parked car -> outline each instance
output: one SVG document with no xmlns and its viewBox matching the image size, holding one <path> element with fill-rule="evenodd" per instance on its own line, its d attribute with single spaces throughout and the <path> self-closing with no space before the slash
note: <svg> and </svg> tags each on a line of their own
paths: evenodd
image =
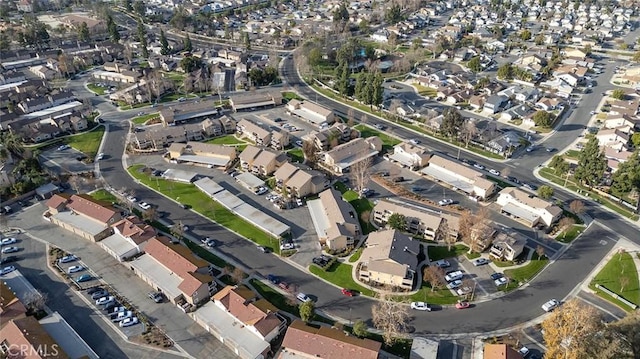
<svg viewBox="0 0 640 359">
<path fill-rule="evenodd" d="M 137 198 L 133 196 L 127 196 L 126 199 L 131 202 L 137 202 Z"/>
<path fill-rule="evenodd" d="M 417 145 L 421 142 L 419 140 L 415 139 L 410 139 L 408 142 L 413 145 Z"/>
<path fill-rule="evenodd" d="M 118 322 L 132 317 L 133 316 L 133 312 L 131 311 L 125 311 L 121 312 L 118 312 L 116 316 L 111 320 L 114 322 Z"/>
<path fill-rule="evenodd" d="M 507 180 L 517 184 L 521 183 L 520 182 L 516 177 L 511 176 L 507 176 L 506 178 Z"/>
<path fill-rule="evenodd" d="M 354 291 L 350 289 L 342 288 L 341 291 L 342 294 L 346 296 L 351 297 L 355 296 L 355 292 Z"/>
<path fill-rule="evenodd" d="M 526 148 L 526 152 L 532 152 L 536 149 L 535 148 L 534 146 L 530 146 Z"/>
<path fill-rule="evenodd" d="M 96 300 L 100 298 L 108 296 L 109 292 L 99 287 L 95 287 L 99 289 L 96 292 L 92 293 L 90 293 L 93 300 Z"/>
<path fill-rule="evenodd" d="M 15 270 L 16 270 L 15 266 L 9 266 L 2 268 L 0 271 L 0 276 L 5 275 L 14 271 Z"/>
<path fill-rule="evenodd" d="M 111 307 L 108 312 L 111 315 L 118 315 L 116 314 L 122 312 L 126 311 L 126 307 L 122 306 L 116 306 L 118 305 Z"/>
<path fill-rule="evenodd" d="M 559 301 L 555 299 L 552 299 L 542 305 L 542 309 L 546 312 L 550 312 L 554 310 L 555 308 L 559 307 L 560 303 Z"/>
<path fill-rule="evenodd" d="M 411 302 L 410 306 L 411 308 L 412 309 L 422 311 L 431 311 L 431 307 L 425 302 Z"/>
<path fill-rule="evenodd" d="M 84 274 L 80 276 L 78 276 L 75 281 L 79 283 L 84 282 L 90 281 L 94 278 L 90 275 L 88 274 Z"/>
<path fill-rule="evenodd" d="M 498 287 L 503 286 L 501 285 L 506 285 L 508 281 L 507 278 L 504 277 L 500 277 L 494 280 L 494 284 Z"/>
<path fill-rule="evenodd" d="M 0 259 L 0 265 L 2 265 L 18 261 L 19 259 L 19 257 L 15 256 L 6 256 Z"/>
<path fill-rule="evenodd" d="M 122 327 L 127 327 L 135 325 L 139 323 L 139 321 L 137 317 L 130 317 L 132 318 L 127 318 L 121 321 L 120 320 L 119 326 Z"/>
<path fill-rule="evenodd" d="M 138 206 L 144 210 L 147 210 L 151 208 L 151 205 L 143 201 L 142 201 L 138 203 Z"/>
<path fill-rule="evenodd" d="M 503 277 L 504 275 L 501 273 L 495 273 L 491 274 L 490 278 L 493 280 L 495 280 Z"/>
<path fill-rule="evenodd" d="M 288 250 L 295 249 L 295 245 L 292 243 L 282 243 L 280 246 L 281 250 Z"/>
<path fill-rule="evenodd" d="M 70 146 L 65 144 L 64 145 L 60 145 L 58 148 L 58 152 L 59 151 L 65 150 L 70 148 Z"/>
<path fill-rule="evenodd" d="M 447 288 L 450 289 L 455 289 L 461 286 L 462 285 L 462 281 L 460 280 L 455 280 L 447 284 Z"/>
<path fill-rule="evenodd" d="M 458 309 L 465 309 L 470 307 L 470 303 L 467 301 L 458 301 L 455 306 Z"/>
<path fill-rule="evenodd" d="M 456 292 L 459 296 L 463 296 L 471 292 L 472 290 L 471 288 L 467 287 L 457 288 Z"/>
<path fill-rule="evenodd" d="M 530 183 L 525 183 L 524 182 L 523 187 L 533 191 L 537 190 L 539 188 L 535 185 Z"/>
<path fill-rule="evenodd" d="M 79 272 L 84 270 L 85 268 L 83 266 L 79 265 L 75 265 L 70 267 L 69 267 L 67 271 L 70 274 Z"/>
<path fill-rule="evenodd" d="M 13 253 L 18 252 L 20 249 L 18 247 L 12 246 L 8 246 L 10 247 L 6 247 L 2 248 L 1 252 L 2 254 Z"/>
<path fill-rule="evenodd" d="M 489 172 L 491 174 L 496 176 L 500 176 L 500 172 L 494 169 L 490 169 Z"/>
<path fill-rule="evenodd" d="M 99 153 L 96 158 L 97 161 L 99 161 L 103 159 L 104 157 L 104 153 Z"/>
<path fill-rule="evenodd" d="M 59 262 L 62 263 L 67 263 L 75 261 L 79 258 L 74 255 L 68 255 L 61 258 L 60 258 Z"/>
<path fill-rule="evenodd" d="M 301 147 L 303 147 L 303 141 L 299 140 L 298 140 L 296 141 L 295 142 L 296 146 Z"/>
<path fill-rule="evenodd" d="M 489 261 L 491 260 L 486 259 L 488 258 L 484 258 L 480 257 L 482 258 L 478 258 L 473 261 L 473 265 L 476 266 L 480 266 L 485 265 L 491 262 Z"/>
<path fill-rule="evenodd" d="M 105 296 L 96 300 L 95 304 L 98 305 L 105 305 L 112 301 L 115 301 L 115 297 L 113 296 Z"/>
<path fill-rule="evenodd" d="M 297 200 L 296 198 L 296 204 L 298 207 L 302 207 L 304 204 L 302 200 L 303 199 L 298 198 Z"/>
<path fill-rule="evenodd" d="M 530 354 L 530 350 L 525 346 L 524 346 L 518 350 L 518 353 L 523 357 L 521 358 L 525 358 Z"/>
<path fill-rule="evenodd" d="M 434 263 L 435 266 L 442 268 L 446 268 L 450 267 L 450 262 L 449 262 L 446 260 L 442 259 L 435 262 Z"/>
<path fill-rule="evenodd" d="M 380 124 L 375 124 L 374 127 L 379 130 L 384 130 L 385 128 L 386 127 Z"/>
<path fill-rule="evenodd" d="M 310 298 L 305 294 L 301 292 L 296 295 L 296 299 L 302 302 L 308 302 L 313 300 Z"/>
<path fill-rule="evenodd" d="M 454 203 L 455 202 L 451 199 L 445 199 L 438 201 L 438 205 L 442 206 L 446 206 Z"/>
<path fill-rule="evenodd" d="M 447 282 L 451 282 L 457 280 L 461 280 L 464 275 L 462 271 L 458 270 L 456 271 L 451 272 L 447 274 L 446 273 L 445 279 Z"/>
<path fill-rule="evenodd" d="M 404 177 L 400 176 L 396 176 L 398 177 L 394 177 L 393 176 L 392 181 L 396 183 L 402 182 L 404 181 Z"/>
<path fill-rule="evenodd" d="M 268 188 L 264 187 L 258 187 L 258 189 L 256 189 L 254 193 L 257 195 L 261 195 L 266 193 L 268 192 Z"/>
<path fill-rule="evenodd" d="M 261 252 L 265 253 L 269 253 L 269 249 L 267 247 L 261 246 L 257 246 L 257 247 Z"/>
<path fill-rule="evenodd" d="M 268 274 L 267 276 L 267 280 L 268 280 L 272 283 L 277 285 L 278 284 L 280 283 L 280 278 L 272 274 Z"/>
<path fill-rule="evenodd" d="M 482 165 L 477 163 L 474 163 L 473 166 L 474 167 L 481 170 L 483 170 L 486 168 Z"/>
<path fill-rule="evenodd" d="M 149 294 L 148 292 L 148 297 L 154 301 L 156 303 L 161 303 L 164 301 L 164 297 L 162 293 L 160 292 L 150 292 Z"/>
<path fill-rule="evenodd" d="M 546 152 L 551 153 L 556 151 L 556 149 L 552 147 L 548 147 L 547 149 L 546 147 Z"/>
<path fill-rule="evenodd" d="M 17 243 L 17 239 L 15 238 L 5 238 L 0 241 L 0 246 L 3 246 Z"/>
</svg>

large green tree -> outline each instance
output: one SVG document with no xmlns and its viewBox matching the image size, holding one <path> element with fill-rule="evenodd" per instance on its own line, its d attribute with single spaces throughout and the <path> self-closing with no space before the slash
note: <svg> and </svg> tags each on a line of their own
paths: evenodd
<svg viewBox="0 0 640 359">
<path fill-rule="evenodd" d="M 393 25 L 401 21 L 403 17 L 402 14 L 401 10 L 400 5 L 394 2 L 385 12 L 384 17 L 386 23 L 390 25 Z"/>
<path fill-rule="evenodd" d="M 503 80 L 508 80 L 512 79 L 513 75 L 513 69 L 511 65 L 512 64 L 506 63 L 499 68 L 497 72 L 497 77 Z"/>
<path fill-rule="evenodd" d="M 620 164 L 617 171 L 613 174 L 611 190 L 615 196 L 621 197 L 628 194 L 634 190 L 640 191 L 640 155 L 638 149 L 634 154 L 630 156 L 628 160 Z"/>
<path fill-rule="evenodd" d="M 313 317 L 315 310 L 314 302 L 309 300 L 304 302 L 299 305 L 299 311 L 301 319 L 305 322 L 309 322 Z"/>
<path fill-rule="evenodd" d="M 106 22 L 107 24 L 107 28 L 109 35 L 111 41 L 117 42 L 120 40 L 120 36 L 118 31 L 118 27 L 113 18 L 111 14 L 109 14 L 108 13 Z"/>
<path fill-rule="evenodd" d="M 163 55 L 168 55 L 170 52 L 168 41 L 163 30 L 161 28 L 160 33 L 160 42 L 161 48 L 160 53 Z"/>
<path fill-rule="evenodd" d="M 599 183 L 607 169 L 607 162 L 603 152 L 600 148 L 598 138 L 592 137 L 587 143 L 579 155 L 579 159 L 574 176 L 576 180 L 590 187 L 597 185 Z"/>
<path fill-rule="evenodd" d="M 187 34 L 183 42 L 184 51 L 191 52 L 193 49 L 192 43 L 190 38 L 189 34 Z"/>
<path fill-rule="evenodd" d="M 542 110 L 540 110 L 535 113 L 532 118 L 536 126 L 546 128 L 550 127 L 552 123 L 552 114 L 549 112 Z"/>
<path fill-rule="evenodd" d="M 463 124 L 464 124 L 464 119 L 456 109 L 451 107 L 447 107 L 443 112 L 443 116 L 442 123 L 440 127 L 440 133 L 448 137 L 453 138 L 459 134 Z"/>
<path fill-rule="evenodd" d="M 382 103 L 384 99 L 384 90 L 383 86 L 384 80 L 380 72 L 376 72 L 374 76 L 373 82 L 373 86 L 372 105 L 376 106 L 380 106 Z"/>
<path fill-rule="evenodd" d="M 557 156 L 554 156 L 549 164 L 549 167 L 553 168 L 556 174 L 560 176 L 563 176 L 567 174 L 570 168 L 570 166 L 568 162 L 561 156 L 559 155 L 555 155 Z"/>
<path fill-rule="evenodd" d="M 388 227 L 394 229 L 401 231 L 405 231 L 406 229 L 406 218 L 403 214 L 399 213 L 394 213 L 389 216 L 387 223 Z"/>
<path fill-rule="evenodd" d="M 139 18 L 137 24 L 137 30 L 138 40 L 140 44 L 141 56 L 145 59 L 149 57 L 149 53 L 147 39 L 147 34 L 145 26 L 141 18 Z"/>
<path fill-rule="evenodd" d="M 481 71 L 483 69 L 482 68 L 479 56 L 475 56 L 475 57 L 468 61 L 467 66 L 470 70 L 477 73 Z"/>
<path fill-rule="evenodd" d="M 336 88 L 339 93 L 344 97 L 349 96 L 350 92 L 350 71 L 347 61 L 341 62 L 336 70 L 337 71 L 336 76 Z"/>
<path fill-rule="evenodd" d="M 90 40 L 90 34 L 89 29 L 87 23 L 83 21 L 79 26 L 78 29 L 78 34 L 79 40 L 85 42 Z"/>
</svg>

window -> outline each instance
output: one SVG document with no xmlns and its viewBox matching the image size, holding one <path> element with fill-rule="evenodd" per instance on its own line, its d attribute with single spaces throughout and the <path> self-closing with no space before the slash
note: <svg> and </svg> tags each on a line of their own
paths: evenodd
<svg viewBox="0 0 640 359">
<path fill-rule="evenodd" d="M 8 354 L 10 345 L 5 339 L 1 344 L 0 342 L 0 351 L 5 354 Z"/>
</svg>

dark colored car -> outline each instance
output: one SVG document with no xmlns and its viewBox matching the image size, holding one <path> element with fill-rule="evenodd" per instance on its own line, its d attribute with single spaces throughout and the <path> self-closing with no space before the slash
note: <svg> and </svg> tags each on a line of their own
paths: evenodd
<svg viewBox="0 0 640 359">
<path fill-rule="evenodd" d="M 404 181 L 404 177 L 400 176 L 396 176 L 398 177 L 395 177 L 391 180 L 394 182 L 399 183 L 397 182 L 402 182 Z"/>
<path fill-rule="evenodd" d="M 268 274 L 267 276 L 267 280 L 268 280 L 272 283 L 277 285 L 278 284 L 280 283 L 280 278 L 272 274 Z"/>
<path fill-rule="evenodd" d="M 100 287 L 96 286 L 97 287 L 93 287 L 87 290 L 87 294 L 92 295 L 95 293 L 102 291 L 104 291 L 104 289 Z"/>
<path fill-rule="evenodd" d="M 1 259 L 0 260 L 0 265 L 2 265 L 18 261 L 20 259 L 16 256 L 8 256 Z"/>
<path fill-rule="evenodd" d="M 148 295 L 148 297 L 154 301 L 156 303 L 161 303 L 164 301 L 164 297 L 162 293 L 160 292 L 150 292 Z"/>
<path fill-rule="evenodd" d="M 496 280 L 502 278 L 503 276 L 503 274 L 501 273 L 492 273 L 494 274 L 490 274 L 492 275 L 490 276 L 492 280 Z"/>
</svg>

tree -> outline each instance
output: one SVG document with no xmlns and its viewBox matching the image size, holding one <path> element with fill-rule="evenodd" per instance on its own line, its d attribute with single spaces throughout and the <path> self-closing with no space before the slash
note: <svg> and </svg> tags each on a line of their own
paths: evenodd
<svg viewBox="0 0 640 359">
<path fill-rule="evenodd" d="M 170 231 L 171 233 L 176 239 L 181 240 L 185 233 L 185 226 L 181 223 L 183 222 L 179 222 L 179 223 L 172 226 L 171 225 Z"/>
<path fill-rule="evenodd" d="M 323 57 L 321 52 L 319 48 L 315 47 L 314 48 L 310 50 L 307 56 L 307 60 L 308 64 L 312 67 L 316 67 L 320 65 L 323 61 Z"/>
<path fill-rule="evenodd" d="M 519 36 L 521 40 L 526 41 L 530 40 L 532 36 L 532 34 L 530 30 L 526 29 L 522 31 L 521 32 Z"/>
<path fill-rule="evenodd" d="M 462 126 L 464 122 L 464 119 L 456 109 L 452 107 L 447 107 L 443 112 L 443 116 L 442 123 L 440 127 L 440 132 L 448 137 L 452 138 L 458 135 Z"/>
<path fill-rule="evenodd" d="M 611 97 L 614 99 L 620 100 L 624 100 L 625 96 L 625 94 L 624 90 L 620 89 L 615 89 L 617 90 L 613 90 L 610 96 Z"/>
<path fill-rule="evenodd" d="M 381 331 L 382 333 L 384 343 L 389 346 L 393 345 L 399 337 L 403 335 L 406 331 L 408 326 L 408 322 L 410 318 L 406 304 L 397 301 L 385 300 L 385 294 L 380 294 L 380 300 L 375 302 L 377 303 L 372 306 L 372 321 L 375 327 Z"/>
<path fill-rule="evenodd" d="M 432 292 L 445 286 L 444 277 L 444 269 L 441 268 L 435 265 L 431 265 L 423 268 L 423 281 L 427 282 L 430 284 Z"/>
<path fill-rule="evenodd" d="M 470 70 L 476 73 L 480 72 L 482 69 L 482 68 L 479 56 L 476 56 L 474 57 L 468 61 L 467 66 Z"/>
<path fill-rule="evenodd" d="M 626 161 L 620 164 L 617 171 L 613 174 L 611 190 L 614 195 L 621 197 L 635 190 L 636 191 L 640 190 L 640 159 L 639 154 L 640 150 L 636 150 L 636 152 Z"/>
<path fill-rule="evenodd" d="M 233 271 L 232 271 L 230 275 L 233 281 L 237 284 L 239 284 L 244 280 L 245 276 L 245 275 L 241 268 L 237 267 L 235 267 Z"/>
<path fill-rule="evenodd" d="M 569 217 L 564 217 L 559 221 L 558 226 L 559 230 L 564 232 L 563 235 L 563 240 L 566 236 L 566 232 L 575 224 L 575 220 L 573 218 Z"/>
<path fill-rule="evenodd" d="M 533 120 L 536 126 L 546 128 L 550 127 L 552 123 L 552 114 L 549 112 L 542 110 L 538 110 L 533 116 Z"/>
<path fill-rule="evenodd" d="M 25 307 L 27 308 L 29 312 L 33 313 L 45 310 L 46 304 L 48 298 L 47 294 L 36 290 L 34 291 L 30 291 L 25 295 L 24 302 Z"/>
<path fill-rule="evenodd" d="M 555 156 L 554 156 L 549 164 L 549 167 L 553 168 L 556 174 L 562 176 L 563 176 L 569 172 L 570 166 L 568 162 L 562 157 L 564 156 L 557 155 Z"/>
<path fill-rule="evenodd" d="M 497 72 L 497 77 L 500 79 L 504 80 L 508 80 L 512 79 L 513 75 L 513 70 L 511 64 L 507 63 L 506 63 L 499 68 Z"/>
<path fill-rule="evenodd" d="M 89 29 L 87 23 L 83 21 L 80 25 L 78 29 L 78 36 L 80 41 L 84 41 L 85 42 L 90 40 L 90 36 Z"/>
<path fill-rule="evenodd" d="M 191 52 L 193 49 L 191 40 L 189 35 L 188 33 L 184 39 L 183 44 L 184 51 L 189 52 Z"/>
<path fill-rule="evenodd" d="M 303 144 L 302 148 L 305 160 L 306 163 L 312 166 L 317 162 L 317 149 L 314 143 L 311 141 L 305 140 Z"/>
<path fill-rule="evenodd" d="M 360 193 L 360 196 L 363 196 L 362 191 L 366 186 L 370 178 L 372 161 L 371 156 L 354 164 L 350 166 L 351 176 L 354 182 Z"/>
<path fill-rule="evenodd" d="M 543 336 L 547 350 L 544 356 L 549 358 L 582 359 L 597 358 L 597 354 L 601 347 L 602 316 L 594 307 L 586 305 L 577 299 L 572 299 L 564 304 L 545 319 L 542 324 Z"/>
<path fill-rule="evenodd" d="M 365 91 L 366 87 L 367 76 L 365 72 L 361 72 L 357 75 L 354 90 L 354 96 L 360 101 L 364 103 L 363 99 L 367 97 L 366 96 L 363 92 Z"/>
<path fill-rule="evenodd" d="M 573 200 L 569 205 L 570 211 L 577 215 L 584 213 L 585 209 L 585 207 L 584 202 L 583 202 L 580 200 Z"/>
<path fill-rule="evenodd" d="M 599 183 L 607 169 L 607 161 L 602 150 L 600 149 L 598 140 L 596 137 L 592 137 L 587 143 L 580 153 L 578 163 L 573 177 L 578 181 L 591 187 Z"/>
<path fill-rule="evenodd" d="M 336 78 L 337 76 L 336 84 L 336 88 L 339 93 L 344 97 L 349 96 L 350 88 L 350 74 L 349 67 L 347 62 L 343 62 L 338 65 L 337 69 Z"/>
<path fill-rule="evenodd" d="M 402 15 L 400 6 L 398 4 L 394 2 L 385 12 L 384 17 L 386 23 L 390 25 L 394 25 L 402 20 Z"/>
<path fill-rule="evenodd" d="M 354 322 L 352 330 L 354 335 L 360 338 L 365 338 L 368 334 L 368 330 L 367 326 L 365 322 L 361 320 L 356 320 L 358 321 Z"/>
<path fill-rule="evenodd" d="M 633 56 L 632 59 L 635 62 L 640 62 L 640 51 L 636 51 Z"/>
<path fill-rule="evenodd" d="M 536 249 L 536 253 L 538 256 L 540 258 L 545 256 L 545 248 L 541 245 L 537 245 Z"/>
<path fill-rule="evenodd" d="M 387 227 L 400 231 L 405 231 L 406 229 L 406 216 L 400 213 L 394 213 L 389 216 L 387 223 Z"/>
<path fill-rule="evenodd" d="M 160 52 L 162 55 L 166 55 L 170 54 L 170 50 L 169 45 L 167 39 L 163 30 L 161 28 L 160 33 L 160 42 L 161 48 Z"/>
<path fill-rule="evenodd" d="M 308 322 L 313 318 L 315 309 L 315 306 L 313 301 L 309 300 L 304 302 L 299 305 L 299 309 L 300 317 L 304 322 Z"/>
<path fill-rule="evenodd" d="M 186 56 L 180 61 L 180 65 L 181 67 L 187 74 L 201 67 L 202 64 L 200 59 L 196 57 L 192 56 Z"/>
<path fill-rule="evenodd" d="M 142 23 L 142 19 L 139 18 L 137 24 L 137 31 L 138 39 L 142 53 L 143 54 L 141 54 L 143 58 L 147 58 L 149 57 L 149 53 L 147 45 L 147 36 L 146 29 L 143 22 Z"/>
<path fill-rule="evenodd" d="M 143 17 L 144 16 L 146 11 L 146 7 L 143 1 L 139 0 L 138 0 L 133 3 L 133 10 L 139 17 Z"/>
<path fill-rule="evenodd" d="M 155 221 L 158 217 L 158 212 L 156 207 L 153 206 L 148 209 L 142 212 L 142 219 L 149 223 Z"/>
<path fill-rule="evenodd" d="M 126 11 L 130 12 L 133 11 L 132 1 L 130 0 L 125 0 L 125 6 L 124 4 Z"/>
<path fill-rule="evenodd" d="M 628 312 L 625 317 L 608 325 L 607 330 L 611 335 L 617 339 L 618 345 L 617 350 L 618 354 L 615 358 L 636 358 L 640 357 L 640 311 L 636 311 Z"/>
<path fill-rule="evenodd" d="M 120 36 L 119 34 L 117 25 L 110 14 L 108 14 L 106 22 L 107 22 L 107 29 L 109 34 L 110 40 L 114 42 L 118 42 L 120 40 Z"/>
<path fill-rule="evenodd" d="M 548 199 L 552 197 L 554 193 L 554 189 L 551 187 L 547 185 L 543 185 L 538 188 L 538 196 L 544 199 Z"/>
<path fill-rule="evenodd" d="M 538 34 L 534 39 L 534 43 L 537 45 L 542 45 L 544 42 L 544 35 L 542 34 Z"/>
<path fill-rule="evenodd" d="M 376 72 L 373 81 L 373 90 L 372 105 L 375 106 L 380 106 L 382 103 L 384 99 L 384 91 L 383 84 L 384 80 L 380 72 Z"/>
<path fill-rule="evenodd" d="M 632 134 L 631 138 L 631 142 L 633 146 L 637 149 L 640 148 L 640 132 L 635 132 L 637 133 Z"/>
<path fill-rule="evenodd" d="M 358 28 L 361 33 L 361 34 L 366 35 L 370 34 L 371 30 L 369 21 L 365 19 L 362 19 L 358 24 Z"/>
</svg>

